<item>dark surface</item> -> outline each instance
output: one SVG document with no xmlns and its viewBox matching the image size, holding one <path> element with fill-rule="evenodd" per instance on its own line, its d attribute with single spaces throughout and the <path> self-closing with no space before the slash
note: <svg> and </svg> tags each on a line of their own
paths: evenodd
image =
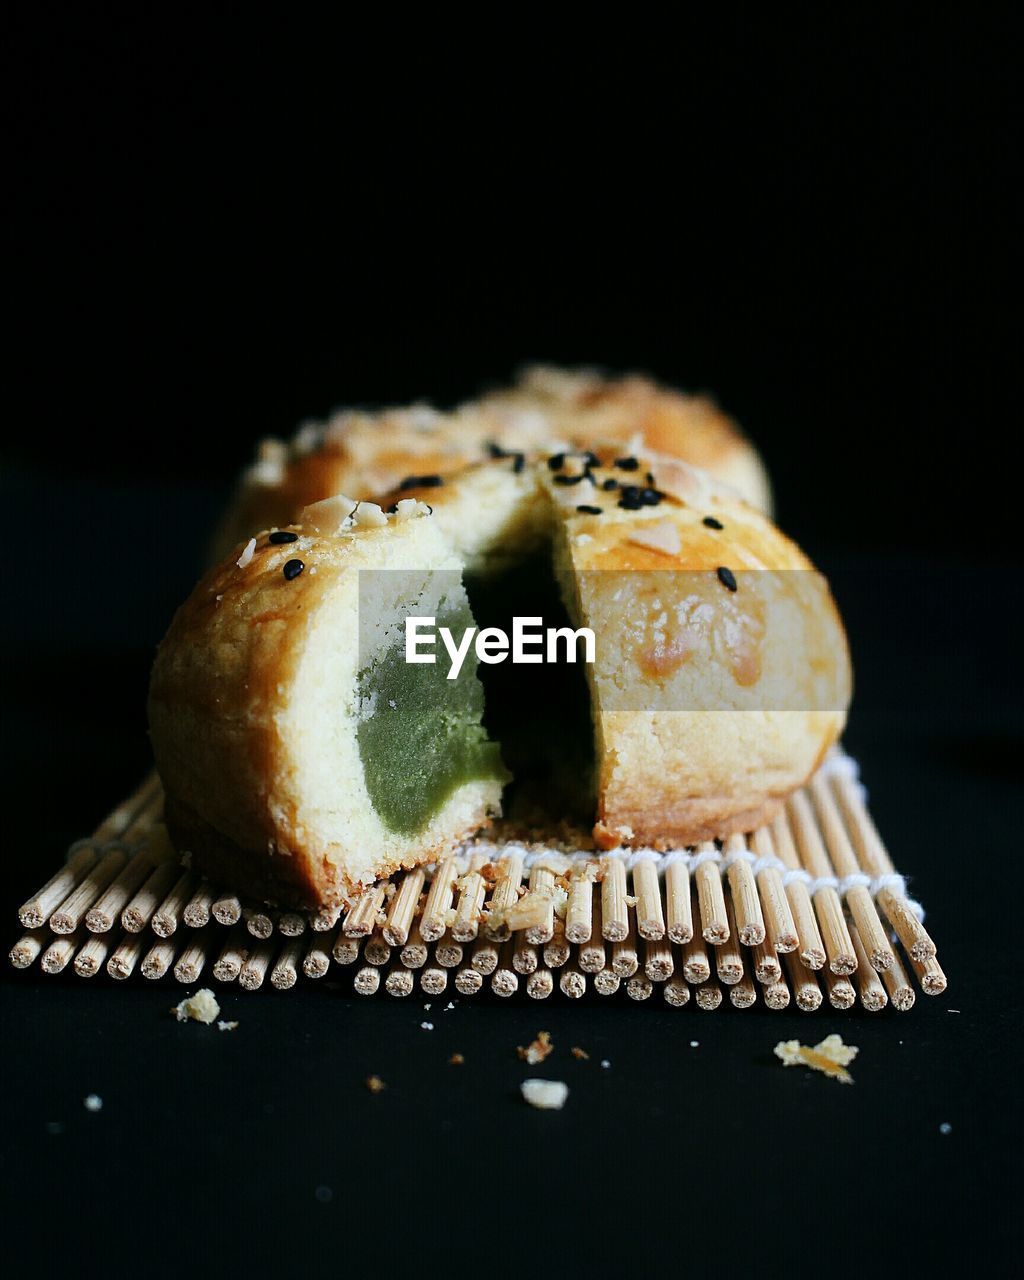
<svg viewBox="0 0 1024 1280">
<path fill-rule="evenodd" d="M 518 1002 L 356 1000 L 326 985 L 221 997 L 234 1034 L 172 1021 L 180 989 L 3 973 L 3 1261 L 16 1269 L 210 1274 L 375 1270 L 779 1273 L 783 1266 L 830 1274 L 996 1260 L 1011 1238 L 1013 1177 L 1020 1174 L 1019 1003 L 1013 947 L 1024 751 L 1020 666 L 1019 479 L 1000 450 L 1018 418 L 1016 68 L 1010 9 L 903 8 L 840 17 L 747 10 L 688 33 L 589 28 L 563 44 L 522 17 L 475 55 L 412 32 L 326 34 L 204 18 L 203 24 L 24 7 L 11 15 L 4 52 L 11 167 L 6 293 L 14 330 L 4 384 L 3 913 L 13 942 L 15 906 L 148 767 L 143 704 L 153 646 L 194 578 L 208 530 L 253 439 L 341 403 L 461 398 L 531 357 L 645 368 L 688 387 L 712 387 L 764 449 L 784 524 L 832 574 L 851 637 L 858 686 L 846 744 L 861 759 L 876 821 L 926 906 L 951 988 L 906 1014 L 797 1016 L 581 1001 Z M 777 1040 L 838 1031 L 861 1047 L 852 1090 L 772 1059 Z M 514 1051 L 544 1027 L 558 1046 L 541 1073 L 571 1084 L 564 1113 L 534 1113 L 517 1098 L 525 1070 Z M 389 1084 L 376 1098 L 362 1084 L 371 1072 Z"/>
</svg>

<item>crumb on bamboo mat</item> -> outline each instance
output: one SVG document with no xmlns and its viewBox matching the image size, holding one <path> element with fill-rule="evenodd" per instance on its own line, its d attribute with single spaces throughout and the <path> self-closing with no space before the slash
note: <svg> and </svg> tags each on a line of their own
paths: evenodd
<svg viewBox="0 0 1024 1280">
<path fill-rule="evenodd" d="M 218 1030 L 222 1032 L 236 1030 L 240 1023 L 236 1020 L 218 1020 L 217 1025 Z"/>
<path fill-rule="evenodd" d="M 367 1077 L 365 1081 L 365 1086 L 371 1094 L 377 1095 L 386 1089 L 386 1084 L 378 1075 L 374 1074 Z"/>
<path fill-rule="evenodd" d="M 589 1060 L 590 1056 L 588 1052 L 578 1046 L 573 1046 L 570 1051 L 573 1057 L 579 1060 Z"/>
<path fill-rule="evenodd" d="M 775 1046 L 774 1053 L 782 1062 L 784 1066 L 804 1065 L 847 1084 L 853 1084 L 853 1078 L 846 1069 L 859 1053 L 858 1047 L 844 1044 L 839 1034 L 831 1034 L 813 1048 L 801 1044 L 796 1040 L 780 1042 Z"/>
<path fill-rule="evenodd" d="M 527 1047 L 517 1046 L 517 1054 L 521 1060 L 526 1062 L 530 1065 L 536 1065 L 546 1059 L 554 1051 L 554 1046 L 550 1038 L 550 1033 L 546 1031 L 540 1031 L 532 1042 Z"/>
<path fill-rule="evenodd" d="M 220 1007 L 213 992 L 207 988 L 201 988 L 193 996 L 185 998 L 170 1010 L 179 1022 L 184 1022 L 192 1020 L 208 1025 L 216 1020 L 220 1011 Z"/>
<path fill-rule="evenodd" d="M 448 1058 L 448 1065 L 462 1065 L 466 1062 L 463 1054 L 456 1052 Z"/>
<path fill-rule="evenodd" d="M 103 1098 L 92 1092 L 83 1099 L 83 1105 L 88 1112 L 95 1113 L 99 1112 L 103 1106 Z"/>
<path fill-rule="evenodd" d="M 535 1108 L 540 1109 L 563 1109 L 569 1093 L 567 1085 L 563 1082 L 545 1080 L 534 1078 L 521 1082 L 521 1092 L 525 1101 Z"/>
</svg>

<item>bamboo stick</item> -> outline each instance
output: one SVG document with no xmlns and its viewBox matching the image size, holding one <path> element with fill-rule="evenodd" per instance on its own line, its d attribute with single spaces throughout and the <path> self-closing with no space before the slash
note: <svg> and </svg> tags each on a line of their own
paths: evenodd
<svg viewBox="0 0 1024 1280">
<path fill-rule="evenodd" d="M 131 857 L 86 912 L 84 918 L 86 927 L 91 933 L 102 934 L 111 930 L 124 908 L 149 875 L 154 865 L 147 850 L 140 850 Z"/>
<path fill-rule="evenodd" d="M 677 1008 L 686 1005 L 690 998 L 690 988 L 683 978 L 673 977 L 666 981 L 662 989 L 664 1001 L 671 1007 Z"/>
<path fill-rule="evenodd" d="M 580 999 L 586 992 L 586 976 L 575 963 L 569 963 L 560 971 L 559 980 L 560 989 L 565 996 L 571 999 Z"/>
<path fill-rule="evenodd" d="M 484 925 L 484 934 L 494 942 L 503 942 L 508 940 L 512 932 L 505 918 L 505 914 L 518 900 L 520 887 L 523 879 L 524 853 L 517 849 L 509 852 L 499 862 L 497 879 L 488 904 L 488 916 Z"/>
<path fill-rule="evenodd" d="M 414 969 L 422 968 L 426 963 L 429 953 L 429 949 L 421 934 L 419 917 L 413 919 L 408 941 L 400 952 L 400 961 L 405 968 Z"/>
<path fill-rule="evenodd" d="M 626 984 L 627 995 L 634 1001 L 641 1002 L 650 998 L 653 992 L 653 983 L 644 975 L 638 973 L 629 978 Z"/>
<path fill-rule="evenodd" d="M 452 909 L 454 889 L 457 876 L 456 861 L 450 857 L 439 864 L 430 885 L 420 920 L 419 929 L 423 942 L 434 942 L 441 938 L 447 927 L 448 912 Z"/>
<path fill-rule="evenodd" d="M 49 931 L 40 928 L 31 930 L 18 939 L 10 951 L 9 956 L 12 966 L 18 969 L 25 969 L 31 966 L 51 937 Z"/>
<path fill-rule="evenodd" d="M 765 866 L 756 875 L 767 938 L 777 952 L 787 953 L 797 950 L 799 939 L 781 874 L 777 867 Z M 763 827 L 753 833 L 751 840 L 754 852 L 761 858 L 778 859 L 770 830 Z"/>
<path fill-rule="evenodd" d="M 398 889 L 391 902 L 386 923 L 383 929 L 383 939 L 390 946 L 400 948 L 406 946 L 425 880 L 425 872 L 421 867 L 405 874 Z"/>
<path fill-rule="evenodd" d="M 697 890 L 701 930 L 704 940 L 713 945 L 719 945 L 728 940 L 728 925 L 720 869 L 717 863 L 709 860 L 698 864 L 693 877 Z M 698 853 L 714 850 L 714 845 L 702 844 L 698 846 Z"/>
<path fill-rule="evenodd" d="M 434 951 L 434 958 L 436 963 L 445 968 L 456 968 L 462 964 L 464 954 L 464 950 L 461 944 L 453 940 L 449 934 L 435 944 Z"/>
<path fill-rule="evenodd" d="M 607 856 L 602 859 L 603 877 L 601 887 L 602 932 L 606 941 L 617 943 L 626 939 L 629 928 L 627 897 L 627 883 L 625 862 L 620 858 Z"/>
<path fill-rule="evenodd" d="M 783 953 L 783 961 L 794 1001 L 801 1012 L 811 1012 L 817 1010 L 822 1004 L 822 993 L 814 972 L 803 966 L 794 951 Z"/>
<path fill-rule="evenodd" d="M 459 883 L 459 896 L 455 911 L 455 918 L 451 928 L 451 934 L 456 942 L 470 942 L 476 939 L 480 926 L 486 889 L 486 884 L 480 869 L 486 865 L 487 859 L 484 853 L 475 850 L 470 856 L 469 868 Z"/>
<path fill-rule="evenodd" d="M 621 978 L 629 978 L 635 974 L 639 966 L 635 920 L 634 912 L 629 911 L 627 918 L 627 932 L 625 938 L 612 944 L 611 968 L 614 973 Z"/>
<path fill-rule="evenodd" d="M 415 986 L 415 975 L 413 971 L 400 966 L 392 967 L 385 979 L 385 991 L 394 998 L 406 998 L 413 993 Z"/>
<path fill-rule="evenodd" d="M 126 980 L 132 975 L 138 963 L 145 945 L 145 936 L 141 934 L 137 935 L 126 934 L 118 944 L 107 960 L 107 972 L 110 977 L 116 980 Z"/>
<path fill-rule="evenodd" d="M 474 944 L 470 964 L 483 976 L 490 976 L 496 969 L 499 958 L 499 945 L 486 937 L 480 936 Z M 515 963 L 515 956 L 513 951 L 513 967 L 518 969 Z"/>
<path fill-rule="evenodd" d="M 83 921 L 86 913 L 103 892 L 119 874 L 128 857 L 121 847 L 114 847 L 104 854 L 96 864 L 91 868 L 63 902 L 49 917 L 50 929 L 56 934 L 67 935 L 74 933 Z"/>
<path fill-rule="evenodd" d="M 77 947 L 83 942 L 86 935 L 83 929 L 79 929 L 72 935 L 51 935 L 52 940 L 43 952 L 40 963 L 43 971 L 49 974 L 59 974 L 70 962 Z"/>
<path fill-rule="evenodd" d="M 224 893 L 214 901 L 211 907 L 212 914 L 217 923 L 229 927 L 233 926 L 241 920 L 242 914 L 241 903 L 237 895 L 230 893 Z"/>
<path fill-rule="evenodd" d="M 141 932 L 150 922 L 153 915 L 165 898 L 171 887 L 178 877 L 180 869 L 171 860 L 157 865 L 121 912 L 121 925 L 127 931 L 133 933 Z"/>
<path fill-rule="evenodd" d="M 380 970 L 373 966 L 365 965 L 356 972 L 353 981 L 353 988 L 357 994 L 369 996 L 375 994 L 380 984 Z"/>
<path fill-rule="evenodd" d="M 545 966 L 551 969 L 561 968 L 570 958 L 571 949 L 565 937 L 564 926 L 562 920 L 556 917 L 551 938 L 543 947 L 542 955 Z"/>
<path fill-rule="evenodd" d="M 729 940 L 715 949 L 716 972 L 720 982 L 728 987 L 734 985 L 742 980 L 744 972 L 743 959 L 739 940 L 739 931 L 735 920 L 732 902 L 728 898 L 726 904 L 727 920 L 729 928 Z"/>
<path fill-rule="evenodd" d="M 876 879 L 895 874 L 895 867 L 887 850 L 852 778 L 845 778 L 840 775 L 831 780 L 861 869 Z M 908 903 L 905 894 L 890 888 L 881 888 L 878 894 L 878 901 L 910 959 L 924 960 L 936 954 L 935 943 Z"/>
<path fill-rule="evenodd" d="M 537 894 L 542 900 L 546 898 L 546 904 L 543 908 L 543 917 L 539 923 L 531 924 L 525 931 L 526 940 L 533 945 L 543 945 L 551 941 L 554 934 L 555 917 L 554 912 L 555 886 L 555 876 L 553 871 L 546 866 L 534 865 L 530 872 L 529 885 L 530 894 Z"/>
<path fill-rule="evenodd" d="M 854 924 L 850 929 L 858 961 L 856 981 L 862 1007 L 871 1012 L 880 1011 L 888 1002 L 887 993 L 879 975 L 869 961 L 862 937 Z"/>
<path fill-rule="evenodd" d="M 848 977 L 834 974 L 831 970 L 826 968 L 823 972 L 829 1002 L 832 1007 L 838 1010 L 849 1010 L 856 1002 L 857 994 L 855 989 Z"/>
<path fill-rule="evenodd" d="M 363 946 L 363 957 L 365 962 L 383 968 L 387 966 L 391 958 L 392 949 L 384 939 L 381 925 L 377 925 L 370 936 L 366 940 Z"/>
<path fill-rule="evenodd" d="M 823 886 L 813 890 L 812 899 L 830 969 L 836 975 L 850 975 L 856 970 L 857 962 L 852 940 L 847 927 L 841 901 L 835 888 Z M 796 791 L 787 800 L 787 810 L 802 866 L 816 882 L 833 877 L 833 870 L 820 835 L 808 797 L 804 791 Z"/>
<path fill-rule="evenodd" d="M 738 983 L 728 986 L 729 1001 L 738 1009 L 750 1008 L 756 1001 L 756 991 L 755 984 L 750 975 L 745 973 Z"/>
<path fill-rule="evenodd" d="M 704 1011 L 712 1011 L 718 1008 L 722 1003 L 723 995 L 721 988 L 713 978 L 694 988 L 694 996 L 697 1006 Z"/>
<path fill-rule="evenodd" d="M 263 940 L 258 942 L 249 954 L 239 973 L 238 982 L 242 990 L 253 991 L 257 990 L 262 986 L 274 954 L 275 944 L 273 940 Z"/>
<path fill-rule="evenodd" d="M 832 863 L 841 879 L 863 875 L 837 806 L 834 795 L 821 775 L 813 777 L 809 785 Z M 865 952 L 872 967 L 881 970 L 889 967 L 893 959 L 892 949 L 868 889 L 864 884 L 853 884 L 846 890 L 845 899 L 854 923 L 861 937 Z"/>
<path fill-rule="evenodd" d="M 27 929 L 40 929 L 62 903 L 69 898 L 78 886 L 95 865 L 97 860 L 97 850 L 91 845 L 85 845 L 71 851 L 66 863 L 31 897 L 19 908 L 18 917 L 22 926 Z"/>
<path fill-rule="evenodd" d="M 213 976 L 219 981 L 227 983 L 237 980 L 242 968 L 254 944 L 251 936 L 244 927 L 236 925 L 232 927 L 220 950 L 212 970 Z M 323 970 L 326 972 L 326 962 Z"/>
<path fill-rule="evenodd" d="M 606 996 L 614 995 L 619 989 L 621 981 L 620 975 L 611 969 L 606 968 L 593 976 L 593 985 L 599 995 Z"/>
<path fill-rule="evenodd" d="M 491 989 L 498 997 L 507 998 L 515 994 L 519 985 L 519 978 L 512 965 L 512 947 L 510 942 L 506 942 L 502 947 L 499 963 L 491 979 Z"/>
<path fill-rule="evenodd" d="M 827 956 L 816 918 L 808 887 L 799 877 L 802 870 L 785 810 L 780 810 L 772 823 L 772 834 L 777 854 L 793 878 L 788 880 L 785 887 L 799 941 L 799 952 L 802 964 L 813 970 L 819 970 L 825 965 Z"/>
<path fill-rule="evenodd" d="M 790 992 L 785 980 L 780 980 L 762 986 L 762 994 L 766 1007 L 773 1011 L 782 1011 L 789 1007 L 790 999 Z"/>
<path fill-rule="evenodd" d="M 191 897 L 184 907 L 182 915 L 185 926 L 194 929 L 203 928 L 210 923 L 213 904 L 217 896 L 217 892 L 211 884 L 209 880 L 204 877 L 196 887 Z"/>
<path fill-rule="evenodd" d="M 304 935 L 307 928 L 307 920 L 300 912 L 287 911 L 282 913 L 278 921 L 278 929 L 283 937 L 298 937 Z"/>
<path fill-rule="evenodd" d="M 671 942 L 664 938 L 656 941 L 649 940 L 645 942 L 645 950 L 644 973 L 653 982 L 658 983 L 665 982 L 673 976 L 675 968 Z"/>
<path fill-rule="evenodd" d="M 538 952 L 537 947 L 527 942 L 524 933 L 516 933 L 513 938 L 514 946 L 512 958 L 512 965 L 518 974 L 527 975 L 536 971 L 538 967 Z"/>
<path fill-rule="evenodd" d="M 737 857 L 729 865 L 727 874 L 733 911 L 730 928 L 738 930 L 739 942 L 746 946 L 754 946 L 765 940 L 765 925 L 756 881 L 751 864 L 745 858 Z M 724 852 L 728 855 L 735 855 L 746 850 L 746 839 L 741 835 L 731 835 L 724 844 Z"/>
<path fill-rule="evenodd" d="M 78 976 L 88 978 L 96 975 L 102 968 L 113 944 L 121 939 L 110 937 L 110 930 L 90 936 L 74 957 L 74 971 Z"/>
<path fill-rule="evenodd" d="M 570 944 L 579 945 L 589 942 L 593 934 L 593 890 L 592 869 L 590 864 L 575 864 L 570 876 L 565 922 L 565 935 Z"/>
<path fill-rule="evenodd" d="M 755 978 L 761 985 L 766 986 L 778 983 L 782 976 L 782 968 L 778 953 L 774 949 L 767 938 L 749 950 Z"/>
<path fill-rule="evenodd" d="M 635 914 L 637 934 L 645 940 L 659 940 L 665 937 L 666 928 L 656 861 L 652 858 L 642 857 L 635 862 L 632 873 L 633 881 L 633 891 L 636 898 Z"/>
<path fill-rule="evenodd" d="M 174 976 L 179 983 L 190 985 L 197 982 L 203 971 L 208 957 L 209 938 L 205 933 L 199 932 L 185 945 L 174 966 Z"/>
<path fill-rule="evenodd" d="M 306 949 L 302 966 L 304 976 L 312 980 L 317 980 L 326 976 L 330 969 L 331 951 L 335 941 L 340 938 L 344 941 L 340 928 L 334 940 L 326 940 L 323 934 L 311 931 L 311 935 L 306 943 Z"/>
<path fill-rule="evenodd" d="M 702 932 L 698 933 L 695 929 L 693 938 L 682 947 L 682 971 L 684 979 L 691 985 L 697 985 L 709 980 L 711 971 L 706 940 Z M 695 921 L 700 916 L 695 903 L 694 910 Z M 695 883 L 694 890 L 699 900 L 699 890 Z M 725 929 L 729 927 L 726 921 Z"/>
<path fill-rule="evenodd" d="M 546 969 L 540 968 L 528 975 L 526 991 L 529 997 L 535 999 L 546 999 L 552 994 L 554 984 L 551 972 Z"/>
<path fill-rule="evenodd" d="M 930 996 L 939 995 L 945 991 L 947 986 L 946 976 L 935 956 L 931 956 L 922 961 L 910 957 L 910 961 L 923 993 Z"/>
<path fill-rule="evenodd" d="M 686 861 L 680 857 L 669 862 L 664 871 L 666 906 L 666 930 L 669 940 L 678 944 L 683 944 L 689 941 L 693 933 L 691 890 L 688 867 Z"/>
<path fill-rule="evenodd" d="M 455 985 L 460 994 L 467 996 L 475 995 L 481 988 L 483 983 L 483 976 L 471 967 L 464 967 L 457 970 L 455 977 Z"/>
<path fill-rule="evenodd" d="M 312 913 L 309 917 L 310 928 L 315 932 L 327 933 L 334 930 L 342 914 L 342 909 L 340 904 L 322 907 L 319 911 Z"/>
<path fill-rule="evenodd" d="M 153 932 L 160 937 L 169 937 L 176 931 L 179 925 L 184 906 L 190 899 L 194 882 L 191 871 L 185 870 L 180 875 L 152 917 L 150 923 Z"/>
<path fill-rule="evenodd" d="M 365 937 L 371 934 L 377 924 L 377 920 L 384 898 L 386 883 L 383 881 L 366 889 L 351 907 L 343 923 L 344 936 L 351 938 Z"/>
<path fill-rule="evenodd" d="M 279 955 L 271 973 L 271 985 L 278 990 L 287 990 L 295 986 L 298 978 L 298 970 L 304 949 L 304 944 L 301 938 L 292 938 L 286 942 Z"/>
<path fill-rule="evenodd" d="M 447 986 L 448 978 L 448 971 L 442 967 L 434 966 L 429 966 L 420 971 L 420 986 L 427 995 L 436 996 L 442 995 Z"/>
<path fill-rule="evenodd" d="M 894 1009 L 901 1012 L 909 1011 L 916 1002 L 916 995 L 898 952 L 894 946 L 894 963 L 889 969 L 882 971 L 882 979 Z"/>
<path fill-rule="evenodd" d="M 593 909 L 593 926 L 590 940 L 580 946 L 577 959 L 580 968 L 584 973 L 595 974 L 602 970 L 606 963 L 606 947 L 602 929 L 602 914 L 600 896 L 596 894 Z"/>
<path fill-rule="evenodd" d="M 176 941 L 159 939 L 149 949 L 142 959 L 140 969 L 143 977 L 148 980 L 158 980 L 164 977 L 172 965 L 176 950 Z"/>
<path fill-rule="evenodd" d="M 345 966 L 353 964 L 359 959 L 363 945 L 363 938 L 348 938 L 344 932 L 343 925 L 339 925 L 330 946 L 330 953 L 337 964 Z M 424 947 L 424 961 L 426 957 L 426 948 Z"/>
</svg>

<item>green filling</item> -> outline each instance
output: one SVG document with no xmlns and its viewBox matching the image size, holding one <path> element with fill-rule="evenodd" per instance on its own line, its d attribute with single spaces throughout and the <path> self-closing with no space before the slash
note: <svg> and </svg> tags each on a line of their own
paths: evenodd
<svg viewBox="0 0 1024 1280">
<path fill-rule="evenodd" d="M 437 611 L 435 664 L 413 664 L 405 662 L 404 638 L 358 675 L 357 692 L 361 704 L 373 710 L 358 726 L 357 735 L 365 782 L 375 810 L 388 829 L 409 837 L 422 831 L 461 785 L 491 778 L 503 783 L 510 779 L 496 742 L 489 741 L 483 725 L 484 696 L 471 649 L 456 680 L 448 680 L 449 659 L 439 634 L 441 626 L 448 627 L 458 643 L 465 628 L 474 624 L 468 606 L 464 605 Z"/>
</svg>

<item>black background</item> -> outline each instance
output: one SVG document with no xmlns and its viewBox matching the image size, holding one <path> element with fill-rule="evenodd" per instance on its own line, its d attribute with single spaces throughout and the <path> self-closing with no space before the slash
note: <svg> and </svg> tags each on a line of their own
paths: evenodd
<svg viewBox="0 0 1024 1280">
<path fill-rule="evenodd" d="M 875 812 L 900 866 L 915 872 L 952 985 L 905 1017 L 717 1015 L 604 1006 L 461 1005 L 423 1033 L 420 1006 L 362 1002 L 323 989 L 224 999 L 240 1030 L 225 1036 L 161 1016 L 176 993 L 5 976 L 3 1153 L 11 1260 L 77 1258 L 80 1271 L 138 1256 L 151 1271 L 342 1266 L 365 1254 L 391 1273 L 409 1266 L 641 1270 L 850 1265 L 859 1246 L 882 1267 L 943 1258 L 970 1223 L 976 1265 L 1009 1240 L 1007 1191 L 1019 1170 L 1014 995 L 1004 886 L 1016 888 L 1022 748 L 1016 384 L 1019 245 L 1017 46 L 1009 9 L 929 5 L 829 13 L 808 7 L 746 7 L 638 27 L 596 17 L 560 32 L 549 14 L 385 15 L 379 28 L 258 20 L 236 7 L 144 16 L 16 6 L 5 21 L 7 374 L 3 382 L 5 912 L 147 767 L 143 698 L 152 648 L 195 575 L 209 528 L 253 442 L 344 403 L 457 402 L 534 358 L 644 370 L 691 389 L 712 389 L 761 447 L 777 490 L 780 521 L 831 571 L 850 632 L 859 686 L 847 742 L 863 762 Z M 862 1047 L 853 1091 L 772 1063 L 775 1040 L 840 1028 Z M 523 1072 L 512 1049 L 549 1026 L 573 1094 L 561 1116 L 529 1112 L 515 1098 Z M 1004 878 L 967 891 L 964 868 L 1000 864 Z M 378 1099 L 361 1088 L 371 1070 L 390 1084 Z M 79 1101 L 94 1089 L 106 1099 L 95 1117 Z"/>
</svg>

